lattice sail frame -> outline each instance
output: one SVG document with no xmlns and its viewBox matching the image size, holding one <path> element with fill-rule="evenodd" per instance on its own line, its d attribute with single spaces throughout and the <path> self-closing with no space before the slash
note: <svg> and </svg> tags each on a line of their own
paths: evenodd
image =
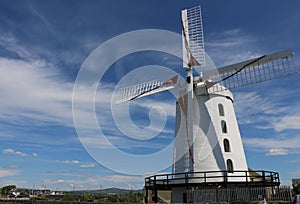
<svg viewBox="0 0 300 204">
<path fill-rule="evenodd" d="M 294 63 L 293 57 L 294 53 L 290 50 L 285 50 L 283 51 L 263 56 L 258 60 L 258 58 L 249 60 L 235 64 L 230 65 L 219 68 L 215 71 L 203 73 L 205 77 L 208 81 L 212 81 L 214 85 L 208 88 L 208 92 L 214 92 L 246 86 L 257 83 L 274 79 L 283 77 L 289 75 L 296 74 L 297 70 Z M 243 67 L 248 64 L 249 66 Z M 253 63 L 250 62 L 253 61 Z"/>
<path fill-rule="evenodd" d="M 182 10 L 182 16 L 183 32 L 185 32 L 186 33 L 182 35 L 183 39 L 183 64 L 184 68 L 189 66 L 188 64 L 190 60 L 189 58 L 190 58 L 189 54 L 192 54 L 195 59 L 200 63 L 200 66 L 204 66 L 206 63 L 205 59 L 204 40 L 203 27 L 202 20 L 201 7 L 197 6 L 192 8 Z M 186 44 L 187 41 L 187 46 Z"/>
<path fill-rule="evenodd" d="M 176 88 L 182 87 L 184 85 L 178 84 L 177 83 L 178 75 L 176 75 L 171 78 L 166 80 L 154 80 L 134 85 L 130 86 L 120 89 L 118 89 L 114 95 L 114 99 L 116 103 L 120 103 L 133 100 L 134 99 L 139 98 L 153 94 L 164 91 L 169 90 Z"/>
</svg>

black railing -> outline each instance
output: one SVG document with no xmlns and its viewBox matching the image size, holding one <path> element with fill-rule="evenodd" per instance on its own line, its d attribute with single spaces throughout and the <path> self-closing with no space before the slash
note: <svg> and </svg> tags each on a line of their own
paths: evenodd
<svg viewBox="0 0 300 204">
<path fill-rule="evenodd" d="M 195 172 L 188 172 L 173 174 L 161 174 L 150 176 L 145 178 L 145 187 L 154 187 L 159 185 L 166 186 L 180 185 L 195 184 L 205 185 L 206 184 L 216 184 L 223 183 L 221 184 L 240 183 L 246 185 L 255 184 L 259 184 L 265 186 L 279 186 L 280 182 L 279 178 L 279 174 L 276 172 L 266 171 L 260 170 L 258 171 L 236 171 L 232 172 L 224 171 L 217 171 Z"/>
</svg>

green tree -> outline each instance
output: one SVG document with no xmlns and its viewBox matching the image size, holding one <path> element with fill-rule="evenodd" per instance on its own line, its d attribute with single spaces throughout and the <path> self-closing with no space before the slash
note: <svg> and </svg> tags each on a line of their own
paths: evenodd
<svg viewBox="0 0 300 204">
<path fill-rule="evenodd" d="M 11 190 L 16 189 L 16 186 L 14 185 L 8 185 L 1 188 L 1 194 L 4 196 L 6 196 L 10 194 Z"/>
<path fill-rule="evenodd" d="M 64 195 L 62 199 L 62 201 L 76 201 L 76 198 L 72 195 Z"/>
<path fill-rule="evenodd" d="M 85 194 L 85 196 L 84 194 L 82 198 L 84 202 L 92 202 L 96 199 L 95 198 L 93 194 Z"/>
<path fill-rule="evenodd" d="M 300 185 L 293 185 L 293 189 L 292 190 L 294 195 L 300 194 Z"/>
<path fill-rule="evenodd" d="M 114 203 L 115 202 L 120 202 L 118 198 L 118 195 L 108 195 L 107 197 L 107 201 L 110 202 Z"/>
<path fill-rule="evenodd" d="M 127 194 L 125 194 L 120 196 L 119 200 L 120 202 L 135 203 L 141 203 L 143 198 L 142 196 L 143 196 L 142 194 L 138 192 L 139 193 L 135 193 L 131 192 Z"/>
</svg>

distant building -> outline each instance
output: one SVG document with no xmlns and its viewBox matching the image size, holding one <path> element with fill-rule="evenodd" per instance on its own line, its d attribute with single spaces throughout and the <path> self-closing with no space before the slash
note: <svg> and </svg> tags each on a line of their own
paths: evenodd
<svg viewBox="0 0 300 204">
<path fill-rule="evenodd" d="M 294 187 L 299 186 L 300 186 L 300 178 L 296 179 L 292 179 L 292 184 Z"/>
</svg>

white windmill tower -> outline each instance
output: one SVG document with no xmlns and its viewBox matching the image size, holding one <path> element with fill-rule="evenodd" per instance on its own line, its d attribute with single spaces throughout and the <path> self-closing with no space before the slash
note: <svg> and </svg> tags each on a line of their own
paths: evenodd
<svg viewBox="0 0 300 204">
<path fill-rule="evenodd" d="M 203 183 L 215 183 L 218 185 L 226 180 L 226 182 L 241 183 L 248 182 L 249 176 L 248 168 L 236 117 L 233 105 L 233 96 L 229 89 L 240 87 L 293 74 L 297 71 L 292 61 L 293 53 L 288 50 L 266 55 L 246 61 L 208 71 L 201 72 L 199 76 L 193 77 L 193 67 L 204 67 L 205 61 L 204 40 L 200 5 L 193 8 L 182 10 L 182 17 L 183 61 L 183 66 L 186 70 L 186 81 L 183 83 L 177 83 L 177 75 L 163 82 L 157 81 L 151 81 L 118 90 L 118 102 L 124 102 L 156 93 L 176 88 L 180 89 L 179 93 L 176 99 L 176 124 L 174 146 L 174 156 L 173 173 L 162 178 L 158 176 L 146 178 L 146 188 L 157 189 L 160 180 L 162 185 L 168 184 L 162 188 L 170 188 L 175 195 L 172 194 L 172 202 L 183 202 L 182 198 L 176 198 L 176 194 L 183 192 L 182 187 L 186 188 L 187 183 L 194 186 Z"/>
<path fill-rule="evenodd" d="M 233 106 L 233 97 L 230 91 L 226 89 L 219 84 L 215 84 L 211 81 L 202 72 L 202 76 L 193 79 L 192 66 L 205 66 L 205 58 L 203 32 L 200 6 L 189 9 L 182 10 L 183 43 L 184 45 L 183 57 L 184 65 L 187 71 L 186 86 L 177 97 L 176 132 L 176 137 L 174 149 L 174 162 L 173 173 L 190 172 L 216 171 L 216 176 L 222 171 L 226 171 L 231 172 L 235 169 L 244 171 L 248 170 L 241 139 L 237 123 Z M 220 88 L 216 93 L 210 87 Z"/>
</svg>

